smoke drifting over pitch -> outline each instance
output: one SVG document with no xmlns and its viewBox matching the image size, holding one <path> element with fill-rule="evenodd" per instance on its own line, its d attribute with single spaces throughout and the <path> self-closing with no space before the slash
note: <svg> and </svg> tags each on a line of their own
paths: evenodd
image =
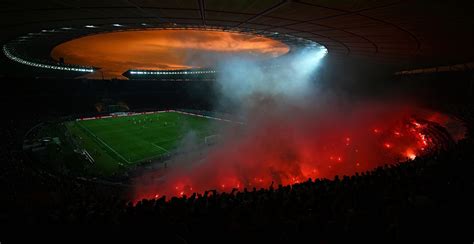
<svg viewBox="0 0 474 244">
<path fill-rule="evenodd" d="M 217 108 L 232 108 L 234 114 L 243 120 L 246 125 L 240 126 L 232 125 L 221 129 L 221 139 L 218 144 L 193 155 L 181 156 L 172 161 L 167 168 L 147 173 L 135 179 L 133 196 L 135 200 L 152 197 L 189 195 L 195 192 L 202 193 L 207 190 L 228 191 L 256 188 L 299 183 L 311 178 L 331 178 L 337 175 L 366 171 L 380 165 L 411 159 L 430 150 L 433 142 L 426 133 L 427 124 L 413 119 L 420 113 L 409 104 L 370 102 L 354 104 L 323 95 L 317 89 L 318 68 L 322 63 L 327 51 L 323 47 L 295 51 L 276 60 L 271 64 L 262 64 L 242 59 L 231 59 L 221 63 L 216 89 L 220 95 Z M 421 120 L 426 121 L 428 116 L 424 116 Z"/>
<path fill-rule="evenodd" d="M 220 93 L 222 100 L 238 104 L 246 105 L 252 107 L 259 105 L 259 101 L 254 101 L 255 98 L 263 99 L 271 97 L 278 97 L 278 103 L 284 104 L 288 103 L 299 103 L 310 97 L 314 90 L 314 80 L 317 68 L 328 51 L 322 47 L 320 48 L 307 48 L 295 51 L 287 55 L 274 60 L 273 62 L 263 64 L 253 61 L 238 58 L 226 60 L 219 65 L 219 70 L 216 88 Z M 246 108 L 239 107 L 241 110 Z"/>
</svg>

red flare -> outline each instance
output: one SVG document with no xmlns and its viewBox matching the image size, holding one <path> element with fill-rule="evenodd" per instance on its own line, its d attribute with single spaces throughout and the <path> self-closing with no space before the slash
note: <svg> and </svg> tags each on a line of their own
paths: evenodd
<svg viewBox="0 0 474 244">
<path fill-rule="evenodd" d="M 357 172 L 363 172 L 385 164 L 414 159 L 428 152 L 434 147 L 435 143 L 426 129 L 426 116 L 418 120 L 413 119 L 414 110 L 396 107 L 379 109 L 354 109 L 351 114 L 328 112 L 321 114 L 294 113 L 290 116 L 284 113 L 259 115 L 257 112 L 252 122 L 244 126 L 228 128 L 223 134 L 224 140 L 208 150 L 206 154 L 197 158 L 188 158 L 184 161 L 170 162 L 164 178 L 147 185 L 149 180 L 143 176 L 135 180 L 135 199 L 153 198 L 158 191 L 161 196 L 178 196 L 194 192 L 202 193 L 207 190 L 217 189 L 230 192 L 234 188 L 241 190 L 245 188 L 265 188 L 304 182 L 309 178 L 332 178 L 336 175 L 351 175 Z M 188 189 L 182 186 L 192 186 Z M 374 135 L 366 131 L 373 131 Z M 346 146 L 349 141 L 351 146 Z"/>
</svg>

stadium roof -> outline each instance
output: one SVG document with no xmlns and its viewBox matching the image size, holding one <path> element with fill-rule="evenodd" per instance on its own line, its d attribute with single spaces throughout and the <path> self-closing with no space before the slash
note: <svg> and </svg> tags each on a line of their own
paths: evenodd
<svg viewBox="0 0 474 244">
<path fill-rule="evenodd" d="M 399 65 L 405 68 L 435 65 L 442 65 L 468 62 L 474 60 L 474 14 L 474 1 L 445 1 L 423 0 L 419 1 L 369 0 L 248 0 L 185 0 L 167 1 L 145 0 L 125 0 L 121 1 L 111 0 L 47 0 L 43 1 L 5 0 L 0 3 L 0 23 L 2 31 L 0 42 L 4 43 L 17 37 L 32 32 L 37 32 L 43 29 L 58 29 L 73 26 L 122 25 L 142 23 L 147 24 L 185 24 L 209 26 L 220 26 L 246 28 L 284 33 L 313 40 L 326 46 L 331 54 L 370 58 L 376 61 Z"/>
</svg>

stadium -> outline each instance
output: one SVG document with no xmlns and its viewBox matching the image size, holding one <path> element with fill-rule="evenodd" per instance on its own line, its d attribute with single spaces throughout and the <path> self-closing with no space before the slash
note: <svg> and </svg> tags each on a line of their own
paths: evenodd
<svg viewBox="0 0 474 244">
<path fill-rule="evenodd" d="M 0 71 L 2 112 L 1 181 L 3 196 L 0 218 L 5 225 L 4 242 L 28 237 L 8 236 L 21 227 L 49 242 L 56 237 L 44 236 L 44 229 L 72 227 L 75 236 L 94 240 L 82 234 L 82 228 L 114 239 L 126 235 L 138 240 L 148 241 L 143 234 L 147 230 L 162 241 L 175 243 L 228 242 L 299 242 L 334 243 L 361 239 L 400 243 L 406 238 L 472 237 L 473 217 L 471 196 L 473 188 L 474 60 L 474 4 L 468 1 L 339 1 L 307 0 L 226 1 L 204 0 L 162 1 L 34 1 L 23 0 L 1 3 L 2 21 Z M 128 230 L 118 235 L 108 235 L 99 231 L 109 227 Z"/>
</svg>

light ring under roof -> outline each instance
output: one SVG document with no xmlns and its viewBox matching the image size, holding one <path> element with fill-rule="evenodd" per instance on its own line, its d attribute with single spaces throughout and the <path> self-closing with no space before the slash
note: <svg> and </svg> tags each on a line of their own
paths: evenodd
<svg viewBox="0 0 474 244">
<path fill-rule="evenodd" d="M 53 59 L 50 55 L 51 50 L 56 46 L 69 40 L 90 35 L 95 35 L 100 33 L 115 32 L 138 30 L 198 30 L 219 31 L 266 37 L 281 42 L 289 46 L 291 50 L 303 48 L 322 48 L 327 50 L 325 47 L 311 40 L 286 34 L 282 34 L 277 32 L 258 30 L 247 28 L 232 28 L 219 26 L 181 25 L 172 24 L 154 25 L 145 23 L 127 24 L 116 23 L 105 25 L 94 25 L 94 28 L 82 26 L 65 26 L 64 28 L 50 29 L 44 29 L 37 32 L 32 32 L 18 37 L 4 44 L 3 49 L 3 53 L 10 59 L 16 62 L 31 66 L 48 69 L 71 71 L 86 73 L 93 72 L 100 68 L 81 65 L 75 65 L 59 62 Z"/>
</svg>

